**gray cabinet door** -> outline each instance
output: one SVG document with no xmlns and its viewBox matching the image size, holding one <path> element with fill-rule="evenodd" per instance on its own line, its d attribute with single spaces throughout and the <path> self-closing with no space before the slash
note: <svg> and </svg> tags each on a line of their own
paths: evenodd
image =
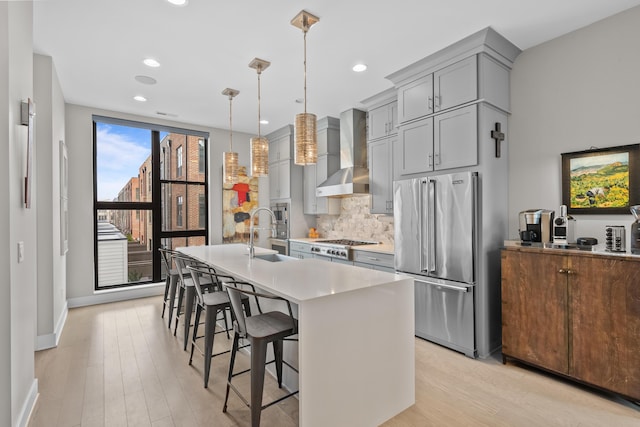
<svg viewBox="0 0 640 427">
<path fill-rule="evenodd" d="M 433 157 L 435 170 L 442 170 L 476 165 L 478 162 L 478 152 L 477 145 L 478 135 L 477 128 L 478 124 L 477 119 L 477 105 L 472 105 L 444 113 L 434 116 L 434 153 Z"/>
<path fill-rule="evenodd" d="M 394 176 L 399 177 L 415 174 L 421 174 L 433 170 L 433 143 L 434 139 L 433 128 L 433 118 L 429 117 L 410 124 L 401 126 L 399 130 L 398 142 L 394 151 Z"/>
<path fill-rule="evenodd" d="M 369 183 L 371 198 L 371 203 L 370 212 L 373 214 L 388 214 L 393 212 L 392 199 L 392 182 L 393 178 L 392 169 L 393 162 L 392 153 L 393 142 L 396 138 L 390 137 L 370 143 L 368 147 L 369 151 Z"/>
<path fill-rule="evenodd" d="M 434 97 L 433 106 L 435 112 L 441 111 L 475 100 L 478 96 L 477 73 L 477 58 L 475 55 L 471 57 L 448 66 L 434 73 L 433 78 L 433 93 Z"/>
<path fill-rule="evenodd" d="M 398 89 L 398 119 L 401 124 L 433 113 L 433 75 L 429 75 L 403 86 Z"/>
<path fill-rule="evenodd" d="M 316 214 L 317 210 L 316 199 L 315 190 L 316 192 L 316 167 L 315 163 L 310 165 L 305 165 L 303 169 L 303 210 L 304 214 Z"/>
<path fill-rule="evenodd" d="M 279 189 L 279 193 L 278 198 L 290 198 L 290 180 L 291 160 L 285 160 L 278 163 L 278 173 Z"/>
<path fill-rule="evenodd" d="M 397 133 L 396 124 L 397 126 L 397 101 L 373 109 L 368 112 L 368 140 L 370 141 L 388 136 Z"/>
</svg>

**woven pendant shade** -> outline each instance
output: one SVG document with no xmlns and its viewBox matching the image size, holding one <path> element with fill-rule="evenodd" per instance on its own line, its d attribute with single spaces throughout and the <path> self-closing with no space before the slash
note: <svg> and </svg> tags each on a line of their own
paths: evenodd
<svg viewBox="0 0 640 427">
<path fill-rule="evenodd" d="M 295 145 L 294 150 L 295 156 L 295 164 L 301 165 L 314 164 L 317 162 L 317 151 L 316 128 L 317 119 L 315 114 L 311 113 L 301 113 L 296 115 L 295 124 Z"/>
<path fill-rule="evenodd" d="M 307 48 L 306 39 L 307 33 L 311 26 L 318 22 L 319 18 L 303 10 L 292 19 L 291 24 L 303 31 L 304 37 L 304 113 L 296 114 L 295 127 L 294 163 L 297 165 L 308 165 L 317 163 L 317 146 L 316 125 L 317 119 L 315 114 L 307 113 Z"/>
<path fill-rule="evenodd" d="M 225 184 L 234 184 L 238 182 L 238 153 L 234 152 L 223 152 L 223 176 Z"/>
<path fill-rule="evenodd" d="M 269 149 L 269 142 L 267 138 L 261 136 L 261 79 L 261 73 L 270 66 L 270 62 L 255 57 L 250 63 L 249 66 L 257 71 L 258 94 L 258 136 L 250 139 L 251 175 L 255 177 L 259 177 L 268 175 Z"/>
<path fill-rule="evenodd" d="M 238 182 L 238 152 L 233 152 L 233 148 L 232 146 L 233 142 L 232 119 L 232 104 L 233 98 L 239 94 L 239 91 L 229 88 L 223 90 L 222 94 L 228 97 L 229 101 L 229 144 L 230 142 L 229 151 L 223 153 L 223 184 L 234 184 Z"/>
<path fill-rule="evenodd" d="M 268 140 L 263 137 L 250 138 L 251 164 L 251 175 L 257 177 L 268 175 L 268 153 L 269 147 Z"/>
</svg>

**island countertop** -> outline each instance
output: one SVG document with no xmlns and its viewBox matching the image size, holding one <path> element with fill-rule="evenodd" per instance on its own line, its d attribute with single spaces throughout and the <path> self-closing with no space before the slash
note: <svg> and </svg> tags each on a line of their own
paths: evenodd
<svg viewBox="0 0 640 427">
<path fill-rule="evenodd" d="M 177 248 L 179 252 L 193 257 L 229 274 L 297 304 L 298 322 L 298 343 L 285 343 L 284 354 L 296 356 L 299 372 L 296 383 L 299 387 L 299 426 L 304 427 L 346 427 L 379 425 L 415 403 L 414 300 L 414 282 L 410 277 L 315 259 L 270 262 L 259 258 L 249 259 L 247 246 L 243 244 L 220 245 Z M 256 255 L 273 254 L 277 251 L 256 248 Z"/>
<path fill-rule="evenodd" d="M 180 252 L 199 260 L 241 280 L 254 284 L 268 291 L 298 304 L 304 301 L 406 280 L 405 276 L 369 269 L 312 259 L 299 260 L 294 258 L 290 261 L 272 262 L 257 258 L 250 259 L 246 244 L 226 244 L 210 246 L 197 246 L 178 248 Z M 256 255 L 276 253 L 275 251 L 256 247 Z"/>
</svg>

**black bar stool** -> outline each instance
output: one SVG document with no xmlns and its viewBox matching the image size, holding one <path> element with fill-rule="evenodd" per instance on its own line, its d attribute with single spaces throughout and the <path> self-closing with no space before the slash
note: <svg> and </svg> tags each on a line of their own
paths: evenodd
<svg viewBox="0 0 640 427">
<path fill-rule="evenodd" d="M 191 366 L 195 347 L 197 347 L 197 340 L 204 337 L 204 351 L 198 347 L 204 359 L 204 387 L 207 388 L 210 374 L 211 359 L 216 356 L 230 352 L 230 350 L 223 351 L 218 353 L 213 353 L 214 336 L 218 333 L 226 333 L 229 340 L 229 329 L 225 312 L 227 310 L 232 314 L 228 295 L 222 288 L 221 279 L 233 281 L 232 277 L 218 274 L 213 267 L 202 264 L 186 266 L 191 275 L 197 295 L 197 300 L 189 363 Z M 198 336 L 200 318 L 203 311 L 205 312 L 205 326 L 204 335 Z M 225 330 L 215 331 L 219 312 L 222 312 Z M 245 296 L 241 301 L 246 311 L 250 316 L 249 298 Z M 201 284 L 206 283 L 208 288 Z M 179 258 L 178 263 L 183 262 Z"/>
<path fill-rule="evenodd" d="M 170 329 L 175 301 L 177 284 L 180 279 L 177 269 L 172 268 L 173 256 L 177 253 L 172 250 L 164 248 L 159 248 L 160 254 L 161 252 L 162 261 L 166 271 L 166 279 L 164 293 L 162 314 L 161 317 L 164 318 L 166 308 L 169 308 L 168 326 Z"/>
<path fill-rule="evenodd" d="M 283 344 L 285 340 L 297 341 L 297 339 L 286 339 L 297 334 L 297 321 L 293 316 L 290 302 L 280 297 L 256 292 L 252 284 L 235 281 L 223 283 L 228 293 L 234 318 L 234 334 L 223 413 L 226 412 L 229 392 L 231 388 L 251 410 L 252 427 L 258 427 L 260 423 L 261 411 L 266 408 L 298 393 L 298 391 L 294 391 L 267 404 L 262 406 L 265 368 L 266 363 L 276 363 L 278 387 L 282 389 L 282 373 L 283 363 L 297 372 L 296 368 L 283 360 Z M 249 341 L 251 346 L 251 368 L 242 372 L 234 373 L 235 359 L 241 338 Z M 232 383 L 232 377 L 251 371 L 251 397 L 249 402 Z M 285 301 L 288 309 L 288 315 L 279 311 L 272 311 L 263 314 L 257 298 L 262 298 Z M 252 316 L 245 316 L 242 310 L 242 296 L 255 296 L 259 314 Z M 267 347 L 270 342 L 273 346 L 274 360 L 267 362 L 266 357 Z"/>
</svg>

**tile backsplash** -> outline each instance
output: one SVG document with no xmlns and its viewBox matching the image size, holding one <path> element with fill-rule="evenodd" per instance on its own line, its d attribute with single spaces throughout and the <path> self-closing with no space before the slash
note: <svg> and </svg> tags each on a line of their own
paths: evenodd
<svg viewBox="0 0 640 427">
<path fill-rule="evenodd" d="M 358 196 L 346 197 L 341 199 L 341 210 L 339 215 L 319 215 L 317 218 L 317 229 L 321 238 L 351 238 L 365 240 L 376 241 L 387 244 L 393 244 L 394 236 L 393 216 L 389 215 L 370 214 L 370 195 L 364 196 Z"/>
</svg>

